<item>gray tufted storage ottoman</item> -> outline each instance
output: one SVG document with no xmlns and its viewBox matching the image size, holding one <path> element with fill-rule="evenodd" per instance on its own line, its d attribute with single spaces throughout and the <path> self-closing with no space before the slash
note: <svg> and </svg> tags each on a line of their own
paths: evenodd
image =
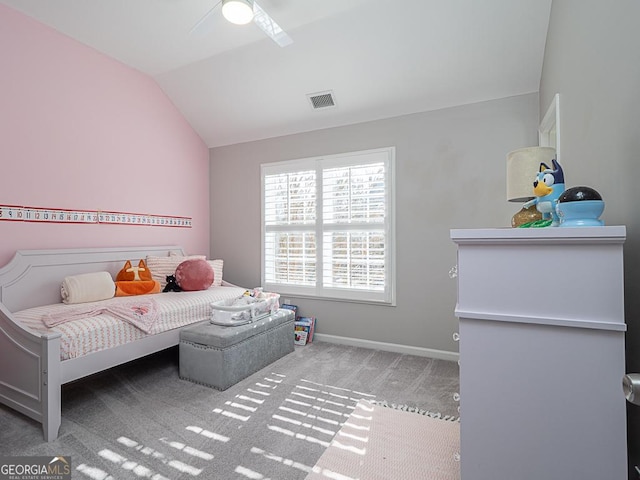
<svg viewBox="0 0 640 480">
<path fill-rule="evenodd" d="M 222 390 L 227 388 L 294 350 L 294 313 L 290 310 L 281 309 L 271 316 L 246 325 L 236 326 L 221 326 L 212 324 L 207 321 L 184 328 L 180 332 L 179 355 L 179 369 L 181 378 Z"/>
</svg>

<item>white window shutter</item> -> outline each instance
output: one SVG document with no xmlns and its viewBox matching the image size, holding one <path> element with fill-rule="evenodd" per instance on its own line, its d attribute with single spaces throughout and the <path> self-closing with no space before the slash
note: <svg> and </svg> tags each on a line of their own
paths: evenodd
<svg viewBox="0 0 640 480">
<path fill-rule="evenodd" d="M 263 285 L 282 294 L 299 295 L 347 300 L 393 303 L 395 287 L 394 248 L 394 174 L 395 148 L 389 148 L 262 165 L 262 273 Z"/>
</svg>

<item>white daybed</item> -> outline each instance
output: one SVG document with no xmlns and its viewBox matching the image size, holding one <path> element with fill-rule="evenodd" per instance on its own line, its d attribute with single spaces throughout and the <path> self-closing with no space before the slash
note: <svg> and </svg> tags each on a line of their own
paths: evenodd
<svg viewBox="0 0 640 480">
<path fill-rule="evenodd" d="M 61 360 L 61 333 L 39 333 L 24 326 L 14 313 L 27 309 L 61 302 L 60 285 L 65 276 L 102 271 L 109 271 L 114 277 L 127 260 L 143 259 L 148 256 L 186 255 L 181 247 L 174 246 L 134 247 L 86 249 L 36 250 L 22 250 L 17 252 L 12 260 L 0 270 L 0 402 L 42 423 L 45 441 L 56 440 L 61 422 L 61 385 L 129 361 L 179 344 L 180 327 L 146 336 L 119 346 L 77 357 Z"/>
</svg>

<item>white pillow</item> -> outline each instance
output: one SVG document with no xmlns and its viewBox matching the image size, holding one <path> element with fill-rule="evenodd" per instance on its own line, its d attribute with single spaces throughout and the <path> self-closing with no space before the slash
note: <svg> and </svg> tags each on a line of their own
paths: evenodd
<svg viewBox="0 0 640 480">
<path fill-rule="evenodd" d="M 114 297 L 115 293 L 115 284 L 110 273 L 105 271 L 105 272 L 88 273 L 64 277 L 61 287 L 61 294 L 63 303 L 68 304 L 73 304 L 98 301 L 108 299 Z"/>
<path fill-rule="evenodd" d="M 223 259 L 217 259 L 215 260 L 208 260 L 208 264 L 209 263 L 213 269 L 214 273 L 214 278 L 212 286 L 221 286 L 223 277 Z"/>
<path fill-rule="evenodd" d="M 193 259 L 206 259 L 206 256 L 202 255 L 181 256 L 175 255 L 165 257 L 149 256 L 146 257 L 146 263 L 152 275 L 152 279 L 158 281 L 163 290 L 167 283 L 166 276 L 170 275 L 174 275 L 179 264 L 186 260 Z"/>
</svg>

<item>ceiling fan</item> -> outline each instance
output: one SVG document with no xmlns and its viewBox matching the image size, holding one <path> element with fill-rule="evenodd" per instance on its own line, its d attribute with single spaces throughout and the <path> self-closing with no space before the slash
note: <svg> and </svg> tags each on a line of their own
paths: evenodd
<svg viewBox="0 0 640 480">
<path fill-rule="evenodd" d="M 220 0 L 192 27 L 191 32 L 197 31 L 210 16 L 218 6 L 222 5 L 222 14 L 229 22 L 240 25 L 248 23 L 252 21 L 268 36 L 276 43 L 282 47 L 289 45 L 293 42 L 292 38 L 253 0 Z"/>
</svg>

